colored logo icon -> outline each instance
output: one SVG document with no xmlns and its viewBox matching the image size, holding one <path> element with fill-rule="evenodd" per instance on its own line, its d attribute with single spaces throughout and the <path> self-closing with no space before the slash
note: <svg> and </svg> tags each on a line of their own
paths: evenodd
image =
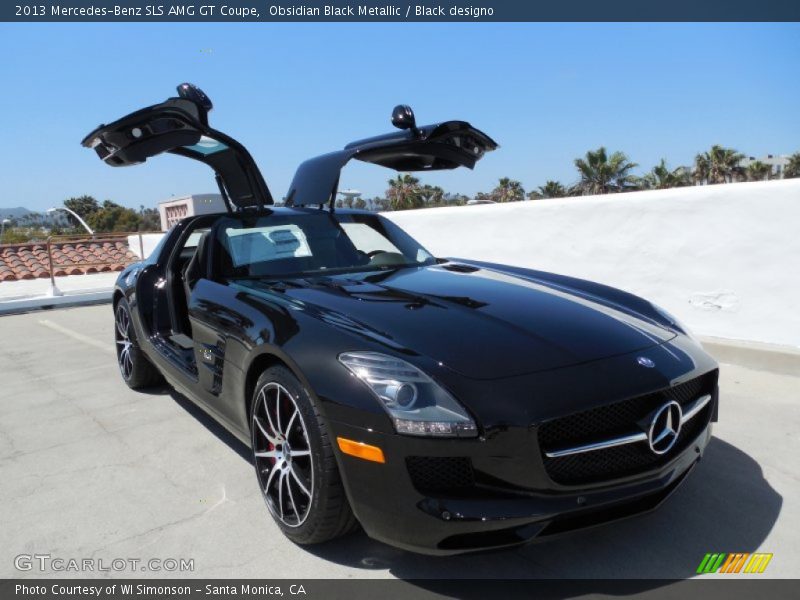
<svg viewBox="0 0 800 600">
<path fill-rule="evenodd" d="M 696 570 L 696 574 L 709 574 L 713 573 L 736 574 L 742 573 L 747 574 L 759 574 L 764 572 L 773 556 L 773 553 L 707 553 Z"/>
</svg>

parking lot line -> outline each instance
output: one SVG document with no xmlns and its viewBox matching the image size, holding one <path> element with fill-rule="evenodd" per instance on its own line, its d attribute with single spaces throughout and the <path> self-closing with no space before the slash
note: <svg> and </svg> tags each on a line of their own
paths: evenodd
<svg viewBox="0 0 800 600">
<path fill-rule="evenodd" d="M 40 320 L 39 324 L 70 337 L 75 340 L 87 345 L 91 346 L 110 353 L 115 354 L 115 349 L 112 344 L 101 342 L 85 335 L 48 320 Z"/>
</svg>

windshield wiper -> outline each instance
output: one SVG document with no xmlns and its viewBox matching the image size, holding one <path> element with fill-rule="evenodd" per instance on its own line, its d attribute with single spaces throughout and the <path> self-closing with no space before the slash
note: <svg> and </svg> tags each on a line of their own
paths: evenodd
<svg viewBox="0 0 800 600">
<path fill-rule="evenodd" d="M 233 279 L 236 280 L 242 280 L 258 282 L 264 286 L 276 291 L 284 291 L 290 288 L 300 288 L 305 287 L 303 284 L 295 280 L 289 279 L 276 279 L 260 276 L 243 276 Z"/>
<path fill-rule="evenodd" d="M 266 282 L 283 282 L 296 287 L 303 287 L 296 281 L 303 279 L 312 281 L 316 278 L 321 278 L 339 275 L 368 273 L 371 272 L 386 272 L 405 268 L 426 266 L 426 263 L 402 263 L 398 264 L 376 265 L 364 265 L 349 267 L 337 267 L 333 268 L 302 272 L 297 272 L 272 276 L 270 275 L 243 275 L 230 278 L 233 280 L 237 279 L 244 280 L 258 280 Z"/>
</svg>

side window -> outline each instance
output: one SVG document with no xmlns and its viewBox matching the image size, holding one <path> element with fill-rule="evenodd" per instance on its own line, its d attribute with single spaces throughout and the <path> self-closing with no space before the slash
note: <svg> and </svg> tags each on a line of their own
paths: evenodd
<svg viewBox="0 0 800 600">
<path fill-rule="evenodd" d="M 204 228 L 199 228 L 191 232 L 181 247 L 174 265 L 175 272 L 182 273 L 185 267 L 195 254 L 200 238 L 209 231 L 209 228 L 203 227 Z"/>
<path fill-rule="evenodd" d="M 184 245 L 184 250 L 192 249 L 196 249 L 200 238 L 208 231 L 207 227 L 206 229 L 199 229 L 192 232 L 187 239 Z"/>
<path fill-rule="evenodd" d="M 341 226 L 356 248 L 358 250 L 368 255 L 377 252 L 384 252 L 401 253 L 401 251 L 384 236 L 375 229 L 364 223 L 352 222 L 341 222 Z"/>
</svg>

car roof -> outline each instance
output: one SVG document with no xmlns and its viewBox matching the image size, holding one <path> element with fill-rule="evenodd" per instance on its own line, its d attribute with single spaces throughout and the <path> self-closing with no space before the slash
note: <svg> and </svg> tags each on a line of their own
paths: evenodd
<svg viewBox="0 0 800 600">
<path fill-rule="evenodd" d="M 301 215 L 316 214 L 324 211 L 329 212 L 327 207 L 321 208 L 317 206 L 294 206 L 273 205 L 261 212 L 249 212 L 251 211 L 209 213 L 187 217 L 182 222 L 189 222 L 198 219 L 222 218 L 223 217 L 231 218 L 244 217 L 279 215 Z M 378 216 L 378 212 L 363 209 L 337 208 L 333 212 L 334 216 L 338 214 L 355 215 L 369 215 Z"/>
</svg>

